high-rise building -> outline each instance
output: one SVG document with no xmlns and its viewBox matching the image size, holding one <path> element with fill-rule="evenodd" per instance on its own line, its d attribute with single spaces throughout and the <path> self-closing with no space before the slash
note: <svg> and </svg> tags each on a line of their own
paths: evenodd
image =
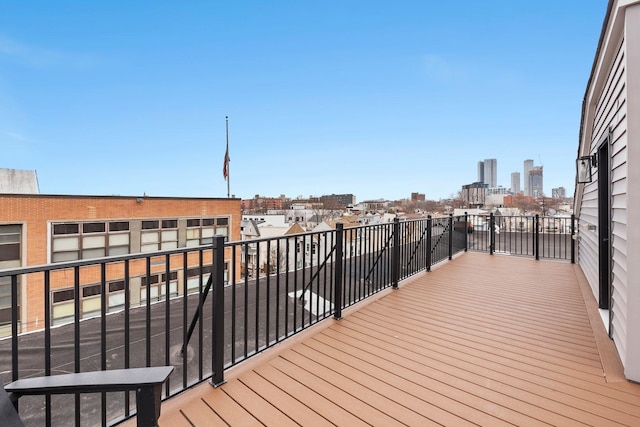
<svg viewBox="0 0 640 427">
<path fill-rule="evenodd" d="M 524 184 L 524 194 L 527 196 L 532 196 L 532 195 L 531 189 L 529 184 L 530 182 L 530 178 L 529 180 L 530 173 L 534 166 L 533 164 L 533 160 L 529 159 L 528 159 L 524 161 L 524 172 L 523 176 Z"/>
<path fill-rule="evenodd" d="M 477 167 L 477 182 L 484 183 L 484 163 L 483 161 L 479 161 Z"/>
<path fill-rule="evenodd" d="M 497 187 L 497 159 L 485 159 L 483 163 L 484 165 L 484 180 L 483 182 L 488 185 L 489 188 Z"/>
<path fill-rule="evenodd" d="M 543 166 L 534 166 L 532 170 L 529 172 L 528 181 L 529 185 L 529 189 L 531 193 L 530 195 L 534 197 L 541 197 L 544 195 L 543 188 Z"/>
<path fill-rule="evenodd" d="M 516 194 L 520 193 L 520 173 L 518 172 L 512 172 L 511 175 L 511 193 Z"/>
</svg>

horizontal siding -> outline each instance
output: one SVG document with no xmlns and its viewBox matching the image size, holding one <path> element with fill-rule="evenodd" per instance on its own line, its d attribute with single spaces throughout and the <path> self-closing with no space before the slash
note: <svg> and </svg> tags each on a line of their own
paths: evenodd
<svg viewBox="0 0 640 427">
<path fill-rule="evenodd" d="M 620 89 L 616 91 L 615 113 L 612 117 L 611 166 L 612 192 L 612 245 L 613 249 L 612 268 L 613 279 L 612 284 L 612 336 L 623 361 L 627 353 L 628 319 L 628 298 L 629 294 L 627 250 L 627 235 L 628 217 L 627 212 L 629 187 L 628 183 L 627 114 L 627 105 L 626 98 L 627 94 L 626 77 L 626 68 L 620 67 L 620 76 L 618 85 Z M 619 56 L 624 58 L 624 42 Z"/>
<path fill-rule="evenodd" d="M 615 122 L 613 117 L 619 109 L 621 101 L 619 95 L 625 86 L 624 75 L 624 40 L 621 44 L 608 76 L 607 81 L 597 101 L 594 120 L 591 134 L 599 137 L 591 140 L 591 149 L 598 149 L 593 145 L 598 143 L 600 137 L 608 132 L 608 127 Z"/>
<path fill-rule="evenodd" d="M 612 286 L 613 338 L 623 359 L 626 349 L 625 343 L 627 314 L 627 244 L 626 237 L 628 219 L 626 211 L 628 186 L 627 175 L 628 171 L 626 123 L 627 118 L 625 52 L 626 42 L 622 40 L 618 47 L 615 57 L 609 67 L 607 79 L 599 93 L 595 95 L 597 99 L 591 123 L 584 123 L 591 131 L 591 138 L 588 142 L 591 153 L 596 153 L 603 138 L 611 131 L 612 137 L 610 144 L 610 159 L 599 159 L 599 167 L 611 167 L 611 221 L 613 255 L 612 272 L 613 277 Z M 598 180 L 592 183 L 584 185 L 580 213 L 580 224 L 587 224 L 580 228 L 579 262 L 596 299 L 599 293 L 599 259 L 598 230 L 588 231 L 588 225 L 598 225 Z"/>
<path fill-rule="evenodd" d="M 578 261 L 581 266 L 594 295 L 598 295 L 598 285 L 597 230 L 588 230 L 589 226 L 593 226 L 598 224 L 598 214 L 597 209 L 598 205 L 597 196 L 597 183 L 594 182 L 589 184 L 585 184 L 580 213 L 578 232 L 579 236 L 578 255 Z"/>
</svg>

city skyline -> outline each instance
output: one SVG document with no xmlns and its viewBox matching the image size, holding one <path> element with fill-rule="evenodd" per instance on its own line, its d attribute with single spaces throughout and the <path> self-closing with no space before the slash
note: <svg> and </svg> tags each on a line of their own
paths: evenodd
<svg viewBox="0 0 640 427">
<path fill-rule="evenodd" d="M 527 156 L 545 166 L 545 191 L 562 186 L 573 192 L 576 150 L 582 102 L 607 4 L 599 1 L 547 1 L 526 4 L 507 2 L 447 4 L 420 1 L 305 4 L 287 1 L 269 5 L 258 2 L 176 5 L 142 1 L 127 5 L 127 13 L 111 4 L 62 3 L 14 3 L 5 5 L 0 16 L 0 146 L 3 154 L 0 167 L 37 171 L 42 193 L 53 194 L 140 195 L 202 197 L 226 197 L 228 187 L 221 170 L 225 153 L 225 116 L 229 116 L 230 193 L 242 199 L 257 194 L 309 194 L 354 193 L 361 199 L 400 199 L 417 190 L 433 200 L 450 197 L 475 178 L 474 166 L 479 158 L 499 158 L 498 184 L 509 185 L 509 176 Z"/>
</svg>

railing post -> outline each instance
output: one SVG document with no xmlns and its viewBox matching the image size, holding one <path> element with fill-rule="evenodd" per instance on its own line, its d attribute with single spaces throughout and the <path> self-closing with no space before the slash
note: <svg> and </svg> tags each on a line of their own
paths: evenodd
<svg viewBox="0 0 640 427">
<path fill-rule="evenodd" d="M 217 387 L 225 383 L 224 376 L 224 248 L 225 237 L 220 235 L 216 235 L 213 241 L 213 268 L 211 273 L 213 277 L 212 319 L 212 370 L 211 385 Z"/>
<path fill-rule="evenodd" d="M 393 240 L 392 263 L 391 267 L 392 269 L 392 287 L 397 290 L 398 286 L 399 278 L 400 254 L 400 233 L 399 218 L 395 217 L 393 224 Z"/>
<path fill-rule="evenodd" d="M 539 261 L 539 238 L 540 240 L 539 231 L 539 220 L 540 222 L 539 214 L 535 214 L 535 232 L 534 236 L 535 254 L 535 259 Z"/>
<path fill-rule="evenodd" d="M 334 307 L 334 318 L 338 320 L 341 319 L 342 306 L 343 268 L 343 237 L 344 235 L 342 223 L 337 223 L 336 228 L 335 259 L 334 263 L 335 267 L 334 272 L 335 294 Z"/>
<path fill-rule="evenodd" d="M 19 328 L 18 321 L 19 323 L 18 300 L 18 275 L 12 275 L 11 278 L 11 333 L 12 339 L 11 343 L 12 353 L 12 381 L 18 380 L 19 367 L 18 364 L 18 336 Z"/>
<path fill-rule="evenodd" d="M 426 266 L 426 271 L 429 272 L 431 271 L 432 257 L 432 226 L 433 221 L 431 215 L 428 215 L 427 220 L 427 243 Z"/>
<path fill-rule="evenodd" d="M 469 234 L 468 225 L 468 214 L 469 213 L 465 212 L 464 219 L 464 252 L 467 252 L 468 250 L 468 238 Z"/>
<path fill-rule="evenodd" d="M 448 246 L 448 259 L 452 261 L 453 249 L 453 214 L 449 213 L 449 225 Z"/>
<path fill-rule="evenodd" d="M 490 231 L 489 229 L 490 239 L 490 243 L 489 247 L 490 255 L 494 255 L 495 245 L 495 221 L 494 214 L 490 213 L 489 223 Z"/>
<path fill-rule="evenodd" d="M 572 214 L 571 217 L 571 263 L 575 265 L 575 214 Z"/>
</svg>

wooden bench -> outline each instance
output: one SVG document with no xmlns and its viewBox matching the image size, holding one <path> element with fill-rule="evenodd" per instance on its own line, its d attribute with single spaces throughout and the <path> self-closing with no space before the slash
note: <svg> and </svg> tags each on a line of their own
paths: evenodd
<svg viewBox="0 0 640 427">
<path fill-rule="evenodd" d="M 4 391 L 0 392 L 0 425 L 5 426 L 22 426 L 17 411 L 18 398 L 25 395 L 65 394 L 132 391 L 136 391 L 137 421 L 137 427 L 149 427 L 156 426 L 160 415 L 162 386 L 174 368 L 170 366 L 138 368 L 96 371 L 20 379 L 4 386 Z"/>
</svg>

